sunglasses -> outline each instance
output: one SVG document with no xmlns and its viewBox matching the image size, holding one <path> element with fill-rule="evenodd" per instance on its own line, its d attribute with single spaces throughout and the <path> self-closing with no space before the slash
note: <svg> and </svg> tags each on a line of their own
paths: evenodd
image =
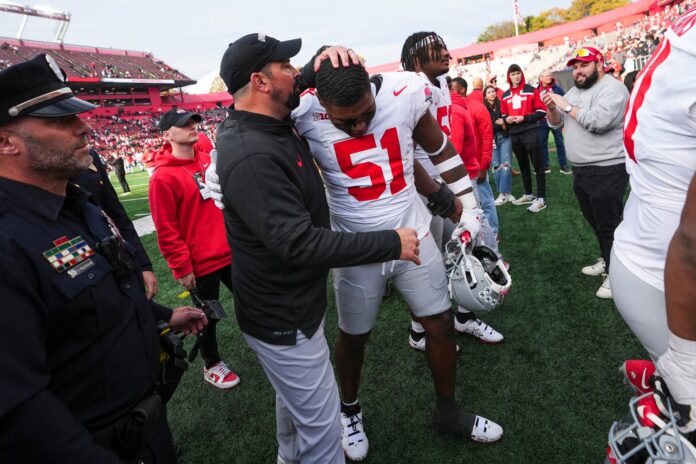
<svg viewBox="0 0 696 464">
<path fill-rule="evenodd" d="M 589 57 L 596 56 L 595 52 L 592 51 L 586 48 L 584 48 L 576 50 L 575 55 L 576 58 L 583 57 Z"/>
</svg>

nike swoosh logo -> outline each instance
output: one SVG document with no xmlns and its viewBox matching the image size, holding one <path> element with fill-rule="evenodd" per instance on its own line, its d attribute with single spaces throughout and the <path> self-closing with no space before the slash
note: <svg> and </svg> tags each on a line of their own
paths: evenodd
<svg viewBox="0 0 696 464">
<path fill-rule="evenodd" d="M 394 90 L 393 93 L 394 96 L 397 96 L 403 92 L 403 90 L 408 86 L 406 85 L 399 90 L 398 91 Z"/>
<path fill-rule="evenodd" d="M 300 157 L 298 155 L 296 161 L 297 161 L 297 165 L 300 167 L 304 166 L 303 165 L 303 163 Z"/>
<path fill-rule="evenodd" d="M 644 370 L 641 381 L 641 386 L 644 390 L 648 390 L 650 388 L 646 381 L 646 376 L 647 370 Z"/>
</svg>

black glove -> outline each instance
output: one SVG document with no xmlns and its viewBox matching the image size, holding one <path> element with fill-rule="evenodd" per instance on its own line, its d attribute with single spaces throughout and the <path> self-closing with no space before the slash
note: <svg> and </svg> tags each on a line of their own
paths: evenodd
<svg viewBox="0 0 696 464">
<path fill-rule="evenodd" d="M 455 205 L 454 201 L 455 197 L 453 193 L 444 183 L 440 183 L 440 188 L 438 191 L 431 194 L 427 197 L 428 200 L 427 207 L 432 214 L 446 218 L 450 217 L 455 211 Z"/>
</svg>

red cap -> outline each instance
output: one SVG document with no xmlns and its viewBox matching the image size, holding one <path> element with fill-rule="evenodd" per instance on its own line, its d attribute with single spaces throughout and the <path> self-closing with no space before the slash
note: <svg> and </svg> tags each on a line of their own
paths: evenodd
<svg viewBox="0 0 696 464">
<path fill-rule="evenodd" d="M 602 53 L 597 49 L 593 47 L 584 47 L 575 51 L 574 56 L 567 62 L 567 66 L 571 67 L 577 62 L 592 62 L 592 61 L 600 63 L 600 64 L 604 62 L 604 58 Z"/>
</svg>

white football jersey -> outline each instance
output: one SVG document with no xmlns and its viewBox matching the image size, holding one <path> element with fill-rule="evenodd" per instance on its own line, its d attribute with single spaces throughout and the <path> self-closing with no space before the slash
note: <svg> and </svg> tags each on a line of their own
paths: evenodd
<svg viewBox="0 0 696 464">
<path fill-rule="evenodd" d="M 689 184 L 696 170 L 696 82 L 692 70 L 696 69 L 696 8 L 692 8 L 669 28 L 662 42 L 638 76 L 627 109 L 624 128 L 624 142 L 627 156 L 626 165 L 630 175 L 631 193 L 624 210 L 624 219 L 615 232 L 614 250 L 622 262 L 637 276 L 657 289 L 664 291 L 664 268 L 668 245 L 679 223 Z"/>
<path fill-rule="evenodd" d="M 432 85 L 426 75 L 422 73 L 416 73 L 420 78 L 431 87 L 433 97 L 430 111 L 447 137 L 449 138 L 450 134 L 451 98 L 446 79 L 446 74 L 438 77 L 437 79 L 439 86 Z M 415 150 L 415 157 L 433 179 L 441 179 L 428 154 L 420 146 L 416 145 Z"/>
<path fill-rule="evenodd" d="M 307 139 L 313 156 L 321 170 L 327 189 L 327 196 L 332 219 L 332 225 L 335 230 L 357 232 L 393 229 L 401 227 L 410 227 L 416 229 L 420 238 L 424 238 L 429 229 L 431 215 L 418 197 L 414 182 L 414 144 L 412 133 L 419 120 L 430 108 L 432 97 L 431 86 L 423 82 L 415 73 L 404 72 L 382 73 L 382 83 L 379 90 L 372 83 L 372 90 L 376 103 L 376 113 L 365 135 L 354 138 L 334 127 L 313 91 L 308 89 L 302 96 L 300 105 L 292 114 L 298 132 Z"/>
</svg>

